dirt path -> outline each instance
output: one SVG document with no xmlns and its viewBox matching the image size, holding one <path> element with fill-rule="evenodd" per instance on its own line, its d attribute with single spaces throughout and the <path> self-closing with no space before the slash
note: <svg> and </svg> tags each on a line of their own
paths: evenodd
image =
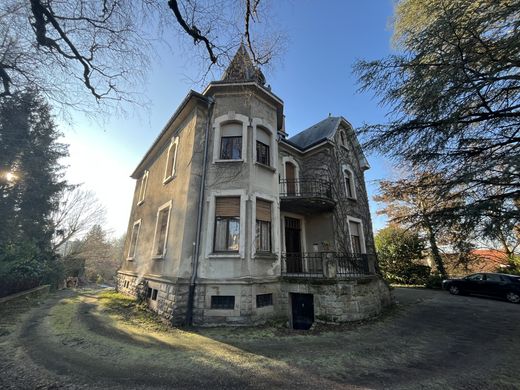
<svg viewBox="0 0 520 390">
<path fill-rule="evenodd" d="M 0 306 L 0 388 L 60 388 L 75 389 L 108 388 L 112 389 L 155 388 L 283 388 L 400 389 L 520 389 L 520 372 L 518 361 L 520 346 L 520 306 L 481 298 L 454 297 L 442 292 L 424 290 L 398 289 L 395 294 L 400 303 L 397 310 L 377 321 L 355 326 L 319 329 L 313 333 L 303 333 L 276 327 L 240 329 L 223 328 L 188 331 L 168 328 L 156 322 L 153 316 L 137 309 L 132 301 L 113 294 L 58 292 L 37 305 L 22 301 L 9 307 Z"/>
</svg>

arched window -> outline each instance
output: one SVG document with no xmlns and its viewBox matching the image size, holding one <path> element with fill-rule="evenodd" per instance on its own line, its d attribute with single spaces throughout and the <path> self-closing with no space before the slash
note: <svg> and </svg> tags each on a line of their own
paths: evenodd
<svg viewBox="0 0 520 390">
<path fill-rule="evenodd" d="M 340 137 L 340 141 L 341 145 L 346 147 L 347 146 L 346 141 L 346 136 L 344 131 L 342 129 L 339 133 Z"/>
<path fill-rule="evenodd" d="M 355 183 L 353 171 L 349 168 L 345 166 L 343 166 L 344 183 L 345 187 L 345 193 L 347 197 L 348 198 L 352 199 L 356 199 Z"/>
<path fill-rule="evenodd" d="M 250 120 L 247 116 L 230 111 L 226 114 L 218 117 L 214 119 L 213 127 L 214 131 L 213 146 L 213 154 L 212 159 L 213 163 L 236 161 L 246 162 L 247 156 L 247 130 Z"/>
<path fill-rule="evenodd" d="M 145 198 L 147 186 L 149 172 L 150 171 L 146 170 L 143 175 L 140 181 L 140 184 L 138 198 L 138 205 L 143 203 Z"/>
<path fill-rule="evenodd" d="M 164 181 L 165 183 L 173 178 L 175 175 L 176 166 L 178 149 L 179 137 L 174 137 L 176 138 L 172 138 L 170 145 L 168 149 L 166 165 L 165 170 Z"/>
<path fill-rule="evenodd" d="M 271 137 L 269 133 L 264 129 L 258 126 L 256 134 L 256 162 L 267 166 L 271 166 L 271 153 L 270 149 L 271 141 Z"/>
<path fill-rule="evenodd" d="M 222 160 L 238 160 L 242 159 L 242 133 L 243 127 L 241 123 L 231 122 L 222 125 L 221 129 L 220 150 L 220 154 L 219 158 Z"/>
</svg>

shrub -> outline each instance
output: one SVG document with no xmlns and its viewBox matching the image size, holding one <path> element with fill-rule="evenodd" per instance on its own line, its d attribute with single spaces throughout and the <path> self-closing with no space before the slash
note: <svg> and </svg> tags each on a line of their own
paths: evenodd
<svg viewBox="0 0 520 390">
<path fill-rule="evenodd" d="M 0 296 L 4 296 L 36 287 L 42 284 L 50 284 L 55 288 L 63 278 L 63 267 L 58 258 L 50 253 L 43 253 L 38 250 L 36 246 L 30 243 L 23 243 L 18 245 L 6 245 L 0 259 L 0 279 L 2 282 L 0 285 Z"/>
<path fill-rule="evenodd" d="M 394 267 L 391 272 L 383 271 L 383 275 L 389 282 L 393 283 L 408 284 L 412 284 L 421 285 L 426 284 L 430 275 L 431 269 L 429 266 L 411 263 L 404 263 L 400 268 Z"/>
<path fill-rule="evenodd" d="M 442 287 L 442 282 L 444 278 L 439 274 L 433 274 L 428 277 L 428 278 L 425 285 L 426 288 L 437 289 L 441 289 Z"/>
</svg>

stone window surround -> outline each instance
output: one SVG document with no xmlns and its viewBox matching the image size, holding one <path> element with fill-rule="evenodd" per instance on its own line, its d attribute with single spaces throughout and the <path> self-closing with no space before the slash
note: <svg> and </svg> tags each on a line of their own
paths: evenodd
<svg viewBox="0 0 520 390">
<path fill-rule="evenodd" d="M 218 117 L 214 119 L 213 125 L 214 133 L 213 152 L 212 163 L 237 162 L 247 162 L 247 129 L 250 121 L 247 116 L 230 111 L 226 114 Z M 242 154 L 241 159 L 220 159 L 221 135 L 221 127 L 227 123 L 242 123 Z"/>
<path fill-rule="evenodd" d="M 139 239 L 140 230 L 141 226 L 141 218 L 133 223 L 130 237 L 130 241 L 128 250 L 127 261 L 131 261 L 135 259 L 135 255 L 137 251 L 137 246 Z M 132 243 L 133 231 L 136 225 L 138 225 L 135 246 L 133 256 L 130 256 L 130 250 L 132 246 Z"/>
<path fill-rule="evenodd" d="M 140 205 L 144 203 L 147 187 L 149 172 L 148 170 L 145 170 L 141 179 L 139 182 L 139 186 L 138 199 L 137 205 Z"/>
<path fill-rule="evenodd" d="M 286 163 L 288 162 L 292 163 L 295 167 L 295 180 L 299 180 L 300 178 L 300 166 L 299 164 L 293 156 L 284 156 L 282 159 L 282 163 L 283 167 L 282 172 L 282 179 L 286 181 Z M 296 194 L 300 193 L 299 183 L 297 182 L 295 188 L 296 186 Z M 283 192 L 287 193 L 287 187 L 285 183 L 285 189 L 284 187 Z"/>
<path fill-rule="evenodd" d="M 156 221 L 154 235 L 152 243 L 152 249 L 151 253 L 152 259 L 164 259 L 167 251 L 167 247 L 169 231 L 170 222 L 172 205 L 172 200 L 169 201 L 160 206 L 157 211 L 156 217 Z M 166 208 L 168 208 L 168 214 L 164 245 L 163 246 L 163 250 L 161 255 L 155 255 L 157 232 L 159 225 L 159 216 L 161 211 Z"/>
<path fill-rule="evenodd" d="M 210 259 L 213 258 L 239 258 L 244 259 L 245 255 L 246 215 L 246 203 L 249 197 L 246 195 L 246 191 L 242 189 L 231 189 L 227 190 L 212 190 L 206 201 L 209 203 L 208 210 L 208 217 L 207 224 L 208 228 L 206 234 L 206 258 Z M 215 229 L 215 205 L 217 197 L 240 197 L 240 232 L 239 249 L 238 253 L 213 253 L 213 244 Z"/>
<path fill-rule="evenodd" d="M 255 192 L 251 197 L 252 202 L 251 237 L 251 258 L 254 259 L 257 253 L 256 252 L 256 204 L 257 198 L 270 202 L 271 202 L 271 251 L 270 253 L 277 256 L 279 249 L 279 243 L 280 239 L 279 235 L 274 233 L 280 231 L 280 223 L 279 206 L 276 197 L 263 193 L 259 193 Z M 260 252 L 259 255 L 264 254 L 265 256 L 265 252 Z"/>
<path fill-rule="evenodd" d="M 175 178 L 177 160 L 179 143 L 179 136 L 175 137 L 172 137 L 167 153 L 166 163 L 164 175 L 163 184 L 165 184 Z M 175 147 L 175 152 L 173 158 L 173 160 L 170 165 L 170 153 L 174 145 Z M 169 174 L 170 166 L 171 168 L 171 174 Z"/>
<path fill-rule="evenodd" d="M 347 198 L 356 200 L 357 198 L 355 182 L 355 178 L 353 170 L 348 166 L 348 165 L 344 164 L 342 166 L 343 182 L 345 189 L 345 193 Z M 350 174 L 350 183 L 352 191 L 352 197 L 348 197 L 348 191 L 346 185 L 346 180 L 345 171 L 348 171 Z"/>
<path fill-rule="evenodd" d="M 256 149 L 257 133 L 259 127 L 268 133 L 270 133 L 270 141 L 269 146 L 270 162 L 269 167 L 273 169 L 275 173 L 277 169 L 278 152 L 276 148 L 277 144 L 276 139 L 276 133 L 271 125 L 265 121 L 260 118 L 252 118 L 251 125 L 253 129 L 253 145 L 252 149 L 253 153 L 253 162 L 257 163 Z M 258 163 L 259 165 L 264 166 L 263 164 Z"/>
<path fill-rule="evenodd" d="M 351 237 L 350 226 L 350 222 L 356 222 L 360 224 L 361 242 L 361 244 L 362 254 L 366 254 L 366 245 L 364 229 L 363 221 L 361 219 L 349 216 L 347 216 L 347 226 L 348 228 L 350 245 L 351 253 L 354 253 Z"/>
</svg>

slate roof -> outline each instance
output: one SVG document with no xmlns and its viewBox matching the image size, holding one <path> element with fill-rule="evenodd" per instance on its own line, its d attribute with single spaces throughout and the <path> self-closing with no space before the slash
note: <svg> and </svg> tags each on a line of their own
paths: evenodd
<svg viewBox="0 0 520 390">
<path fill-rule="evenodd" d="M 289 142 L 296 145 L 303 150 L 313 145 L 330 138 L 334 135 L 340 122 L 342 118 L 340 117 L 329 117 L 325 119 L 295 135 L 295 136 L 289 138 Z"/>
<path fill-rule="evenodd" d="M 288 139 L 284 140 L 284 142 L 296 147 L 304 152 L 311 147 L 327 140 L 332 140 L 341 122 L 344 121 L 348 124 L 347 120 L 340 116 L 341 117 L 329 117 L 304 130 Z M 354 148 L 358 155 L 360 166 L 368 169 L 370 166 L 354 133 L 353 140 Z"/>
<path fill-rule="evenodd" d="M 244 82 L 253 81 L 262 86 L 267 82 L 261 70 L 254 65 L 244 44 L 242 42 L 234 57 L 225 71 L 221 80 L 227 82 Z"/>
</svg>

